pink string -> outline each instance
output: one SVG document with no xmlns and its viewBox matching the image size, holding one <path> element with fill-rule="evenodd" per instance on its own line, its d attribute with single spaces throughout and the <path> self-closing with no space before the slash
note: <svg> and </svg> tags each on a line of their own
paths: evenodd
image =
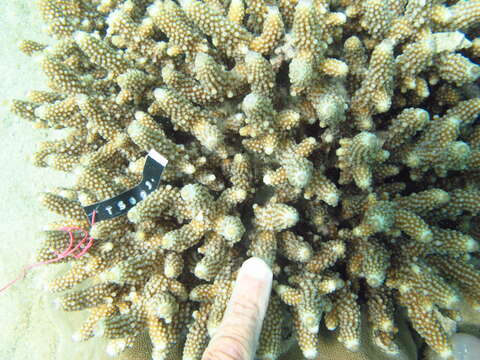
<svg viewBox="0 0 480 360">
<path fill-rule="evenodd" d="M 89 234 L 89 232 L 79 227 L 63 227 L 58 230 L 67 232 L 69 235 L 69 244 L 66 250 L 60 253 L 54 251 L 56 258 L 48 260 L 35 263 L 24 267 L 20 275 L 15 279 L 11 281 L 5 285 L 0 289 L 0 293 L 9 288 L 18 281 L 22 279 L 26 276 L 27 272 L 34 268 L 59 261 L 71 255 L 77 259 L 83 256 L 89 249 L 93 245 L 94 239 Z M 76 246 L 74 246 L 75 241 L 74 234 L 75 231 L 82 232 L 84 236 L 81 241 L 80 240 Z M 96 211 L 94 210 L 92 214 L 92 218 L 91 225 L 93 226 L 95 222 Z M 76 254 L 75 253 L 78 249 L 82 249 Z M 88 243 L 84 246 L 83 246 L 87 240 L 88 238 Z"/>
</svg>

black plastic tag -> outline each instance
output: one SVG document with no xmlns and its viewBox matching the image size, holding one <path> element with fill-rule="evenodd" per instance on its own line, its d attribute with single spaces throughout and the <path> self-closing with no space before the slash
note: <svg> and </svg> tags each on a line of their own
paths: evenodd
<svg viewBox="0 0 480 360">
<path fill-rule="evenodd" d="M 126 191 L 115 197 L 84 207 L 86 214 L 91 225 L 93 213 L 95 210 L 95 222 L 114 218 L 127 213 L 133 207 L 139 202 L 143 200 L 152 192 L 158 188 L 162 173 L 168 162 L 169 161 L 153 149 L 148 153 L 143 171 L 143 177 L 141 182 L 136 186 Z"/>
</svg>

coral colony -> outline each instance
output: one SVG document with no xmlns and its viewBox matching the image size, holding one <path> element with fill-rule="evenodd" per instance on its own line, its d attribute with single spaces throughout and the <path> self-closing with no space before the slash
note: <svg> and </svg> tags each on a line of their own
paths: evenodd
<svg viewBox="0 0 480 360">
<path fill-rule="evenodd" d="M 50 292 L 62 292 L 61 305 L 65 311 L 88 310 L 89 317 L 73 337 L 80 342 L 100 333 L 109 340 L 107 350 L 112 356 L 131 346 L 140 333 L 148 332 L 153 346 L 153 359 L 159 360 L 180 352 L 185 360 L 199 359 L 220 322 L 240 263 L 251 255 L 264 259 L 274 270 L 274 286 L 257 353 L 259 359 L 278 359 L 288 343 L 297 343 L 307 359 L 316 358 L 319 328 L 326 326 L 349 351 L 361 350 L 361 324 L 367 322 L 373 343 L 390 355 L 398 352 L 396 316 L 403 313 L 424 344 L 444 358 L 451 354 L 449 323 L 459 320 L 458 304 L 465 302 L 480 312 L 480 271 L 478 251 L 480 200 L 480 102 L 477 80 L 480 74 L 480 1 L 380 0 L 40 0 L 40 11 L 55 42 L 50 46 L 27 40 L 19 45 L 24 54 L 39 57 L 50 91 L 31 91 L 26 100 L 13 100 L 11 111 L 41 128 L 64 129 L 65 139 L 43 142 L 34 156 L 34 164 L 76 174 L 76 186 L 43 194 L 45 208 L 64 217 L 45 230 L 37 261 L 50 261 L 69 246 L 69 234 L 56 229 L 64 227 L 90 228 L 82 207 L 113 197 L 140 183 L 147 152 L 153 148 L 169 160 L 158 189 L 122 216 L 95 223 L 89 234 L 96 240 L 84 256 L 59 259 L 70 269 L 47 286 Z"/>
</svg>

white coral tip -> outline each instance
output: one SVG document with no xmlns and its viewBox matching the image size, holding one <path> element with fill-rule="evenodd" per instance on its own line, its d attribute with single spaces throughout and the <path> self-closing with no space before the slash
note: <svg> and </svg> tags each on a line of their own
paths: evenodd
<svg viewBox="0 0 480 360">
<path fill-rule="evenodd" d="M 106 351 L 109 356 L 114 357 L 116 356 L 124 350 L 126 346 L 126 344 L 125 340 L 121 339 L 117 339 L 119 340 L 114 340 L 110 342 L 107 346 Z"/>
<path fill-rule="evenodd" d="M 86 40 L 88 36 L 89 35 L 85 32 L 81 31 L 76 31 L 73 35 L 74 40 L 78 43 L 80 43 Z"/>
<path fill-rule="evenodd" d="M 313 348 L 311 349 L 305 349 L 302 351 L 305 358 L 310 359 L 315 359 L 317 357 L 318 353 L 317 349 Z"/>
<path fill-rule="evenodd" d="M 168 93 L 169 92 L 165 89 L 161 88 L 156 88 L 153 93 L 155 98 L 160 101 L 165 99 L 167 97 Z"/>
<path fill-rule="evenodd" d="M 344 342 L 345 347 L 351 351 L 356 351 L 360 348 L 359 347 L 360 344 L 358 339 L 349 339 Z"/>
</svg>

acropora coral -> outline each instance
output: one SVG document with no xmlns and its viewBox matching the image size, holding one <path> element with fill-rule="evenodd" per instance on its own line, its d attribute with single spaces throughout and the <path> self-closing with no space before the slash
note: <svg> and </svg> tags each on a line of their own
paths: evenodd
<svg viewBox="0 0 480 360">
<path fill-rule="evenodd" d="M 54 42 L 48 46 L 28 39 L 19 45 L 24 54 L 38 58 L 51 90 L 32 90 L 26 100 L 13 100 L 11 111 L 38 127 L 63 130 L 65 138 L 42 143 L 34 156 L 34 164 L 76 174 L 75 187 L 56 189 L 41 196 L 46 208 L 62 217 L 45 229 L 37 260 L 50 261 L 68 245 L 68 235 L 58 229 L 64 226 L 90 227 L 82 207 L 115 196 L 140 182 L 146 154 L 152 147 L 169 160 L 158 189 L 123 216 L 93 224 L 90 233 L 96 241 L 84 256 L 60 259 L 69 270 L 46 287 L 61 294 L 60 305 L 66 311 L 88 310 L 89 316 L 73 337 L 80 342 L 101 334 L 109 340 L 107 351 L 113 356 L 132 346 L 138 337 L 148 332 L 155 360 L 181 353 L 184 360 L 199 359 L 221 321 L 239 265 L 249 256 L 262 257 L 274 271 L 274 285 L 257 352 L 258 359 L 277 359 L 292 344 L 298 344 L 305 358 L 317 358 L 321 333 L 328 328 L 349 351 L 360 350 L 365 332 L 386 355 L 399 353 L 397 317 L 405 316 L 424 344 L 443 358 L 450 357 L 452 325 L 459 321 L 459 306 L 465 302 L 480 312 L 479 226 L 480 200 L 480 100 L 477 80 L 480 76 L 480 1 L 385 0 L 39 0 L 39 8 Z"/>
</svg>

